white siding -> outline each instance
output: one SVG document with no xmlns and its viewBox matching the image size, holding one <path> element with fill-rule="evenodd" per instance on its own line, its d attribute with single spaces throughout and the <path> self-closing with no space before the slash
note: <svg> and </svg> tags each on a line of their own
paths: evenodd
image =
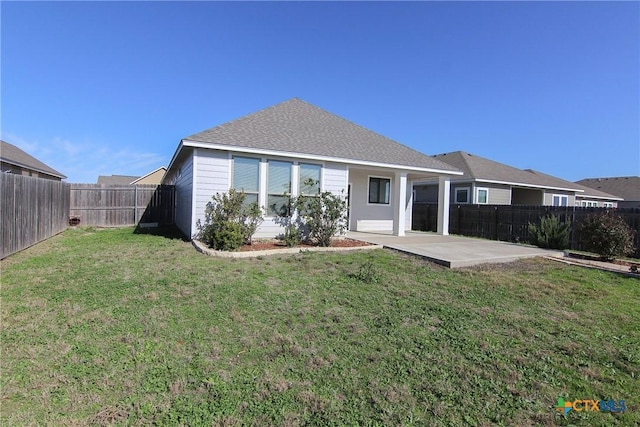
<svg viewBox="0 0 640 427">
<path fill-rule="evenodd" d="M 393 229 L 393 211 L 391 203 L 387 205 L 379 204 L 368 204 L 368 186 L 369 176 L 383 177 L 391 179 L 391 192 L 393 193 L 395 181 L 394 174 L 389 172 L 377 170 L 375 171 L 370 171 L 359 169 L 349 169 L 349 180 L 352 186 L 351 191 L 351 203 L 350 230 L 357 231 L 389 231 Z M 389 199 L 393 201 L 393 194 L 391 194 Z"/>
<path fill-rule="evenodd" d="M 346 197 L 347 189 L 348 169 L 346 165 L 342 164 L 326 163 L 323 168 L 321 181 L 322 187 L 322 191 L 329 191 L 339 196 Z"/>
<path fill-rule="evenodd" d="M 207 203 L 211 201 L 213 196 L 217 193 L 227 193 L 230 187 L 230 158 L 228 152 L 213 150 L 196 149 L 194 152 L 194 168 L 196 172 L 195 183 L 195 199 L 193 216 L 192 221 L 192 234 L 197 233 L 196 223 L 198 219 L 204 220 L 204 214 Z"/>
</svg>

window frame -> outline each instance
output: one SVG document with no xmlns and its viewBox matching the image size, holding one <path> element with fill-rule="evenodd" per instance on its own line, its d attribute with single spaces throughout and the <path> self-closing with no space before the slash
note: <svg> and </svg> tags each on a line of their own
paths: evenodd
<svg viewBox="0 0 640 427">
<path fill-rule="evenodd" d="M 385 176 L 381 176 L 369 175 L 367 182 L 367 206 L 390 206 L 392 198 L 392 181 L 391 177 Z M 371 202 L 371 185 L 372 179 L 378 180 L 378 200 L 380 200 L 380 183 L 384 181 L 389 181 L 389 187 L 388 194 L 386 198 L 389 201 L 385 202 Z"/>
<path fill-rule="evenodd" d="M 568 207 L 569 205 L 569 197 L 568 195 L 558 194 L 552 194 L 552 206 L 557 207 Z M 559 204 L 556 204 L 555 202 L 556 196 L 559 200 Z M 567 201 L 566 202 L 563 206 L 562 201 L 563 199 Z"/>
<path fill-rule="evenodd" d="M 455 187 L 454 190 L 454 203 L 457 204 L 469 204 L 471 203 L 470 196 L 471 194 L 470 187 Z M 467 200 L 464 202 L 460 202 L 458 198 L 458 193 L 466 190 L 467 194 Z"/>
<path fill-rule="evenodd" d="M 476 190 L 476 204 L 489 204 L 489 188 L 485 187 L 477 187 Z M 484 202 L 480 202 L 480 196 L 479 198 L 480 192 L 481 191 L 485 191 L 486 193 L 486 201 Z"/>
<path fill-rule="evenodd" d="M 614 202 L 603 202 L 603 207 L 606 208 L 614 208 Z"/>
<path fill-rule="evenodd" d="M 307 196 L 311 196 L 315 197 L 320 195 L 322 191 L 322 170 L 323 166 L 322 164 L 306 162 L 298 162 L 298 195 Z M 302 191 L 304 186 L 302 179 L 302 167 L 306 165 L 307 166 L 314 166 L 319 168 L 318 184 L 317 185 L 318 189 L 317 194 L 306 193 Z"/>
<path fill-rule="evenodd" d="M 255 196 L 255 202 L 259 204 L 260 198 L 260 168 L 261 158 L 249 156 L 241 156 L 233 155 L 231 159 L 232 159 L 231 176 L 230 188 L 235 190 L 240 191 L 247 195 Z M 254 191 L 249 191 L 242 189 L 235 189 L 235 178 L 236 162 L 235 162 L 237 158 L 253 160 L 257 161 L 257 189 Z M 245 200 L 245 204 L 249 205 L 248 204 Z"/>
<path fill-rule="evenodd" d="M 292 194 L 293 184 L 293 168 L 294 162 L 289 160 L 283 160 L 271 158 L 266 158 L 266 183 L 265 187 L 266 191 L 265 197 L 266 203 L 266 218 L 274 218 L 279 216 L 273 212 L 270 205 L 270 196 L 279 197 L 288 197 L 290 203 Z M 289 186 L 288 190 L 281 193 L 274 193 L 270 192 L 269 188 L 270 178 L 270 164 L 274 162 L 281 163 L 285 163 L 289 165 Z"/>
</svg>

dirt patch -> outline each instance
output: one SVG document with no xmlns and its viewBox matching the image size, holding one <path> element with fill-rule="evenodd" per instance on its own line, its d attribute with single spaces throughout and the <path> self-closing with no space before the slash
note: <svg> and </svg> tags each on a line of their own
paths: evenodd
<svg viewBox="0 0 640 427">
<path fill-rule="evenodd" d="M 243 245 L 240 249 L 241 252 L 258 251 L 266 250 L 285 249 L 290 248 L 280 240 L 256 240 L 250 245 Z M 372 246 L 369 243 L 352 239 L 333 239 L 330 247 L 335 247 L 344 248 L 353 247 Z M 306 243 L 302 243 L 293 247 L 294 248 L 305 249 L 319 246 Z"/>
<path fill-rule="evenodd" d="M 611 261 L 607 261 L 600 257 L 595 255 L 582 254 L 567 252 L 566 255 L 567 258 L 574 259 L 592 261 L 606 262 L 618 265 L 630 267 L 635 266 L 640 270 L 640 260 L 636 262 L 636 261 L 627 260 L 615 259 Z"/>
</svg>

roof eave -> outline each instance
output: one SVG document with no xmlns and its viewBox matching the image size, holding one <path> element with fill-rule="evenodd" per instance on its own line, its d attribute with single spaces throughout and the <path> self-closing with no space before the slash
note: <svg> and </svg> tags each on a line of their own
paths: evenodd
<svg viewBox="0 0 640 427">
<path fill-rule="evenodd" d="M 14 161 L 4 158 L 0 158 L 2 162 L 23 168 L 31 170 L 36 172 L 63 179 L 68 177 L 56 171 L 48 171 L 18 162 Z"/>
<path fill-rule="evenodd" d="M 317 160 L 356 165 L 394 169 L 421 172 L 435 173 L 451 175 L 463 175 L 463 172 L 453 170 L 449 170 L 402 165 L 341 158 L 301 153 L 272 150 L 258 149 L 247 147 L 233 146 L 183 139 L 170 164 L 170 167 L 180 150 L 184 147 L 202 148 L 229 151 L 233 151 L 245 153 L 297 158 L 312 160 Z"/>
</svg>

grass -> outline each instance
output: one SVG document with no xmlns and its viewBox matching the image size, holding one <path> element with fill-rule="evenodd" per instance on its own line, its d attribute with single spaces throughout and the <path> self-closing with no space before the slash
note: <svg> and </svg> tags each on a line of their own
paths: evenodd
<svg viewBox="0 0 640 427">
<path fill-rule="evenodd" d="M 187 241 L 155 235 L 133 233 L 131 229 L 73 229 L 2 261 L 1 318 L 2 361 L 0 421 L 2 425 L 347 425 L 640 425 L 640 279 L 536 259 L 502 265 L 450 270 L 386 250 L 355 253 L 305 253 L 248 260 L 212 258 L 196 253 Z M 572 411 L 564 418 L 554 408 L 558 399 L 626 399 L 627 411 L 620 413 Z"/>
</svg>

